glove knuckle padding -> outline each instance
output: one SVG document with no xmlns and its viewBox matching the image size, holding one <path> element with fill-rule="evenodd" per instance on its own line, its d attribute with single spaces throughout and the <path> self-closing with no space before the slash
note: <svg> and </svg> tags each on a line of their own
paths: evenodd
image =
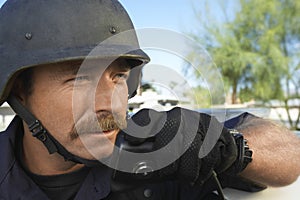
<svg viewBox="0 0 300 200">
<path fill-rule="evenodd" d="M 169 147 L 168 152 L 173 155 L 177 153 L 178 159 L 174 162 L 160 171 L 160 175 L 164 176 L 176 173 L 177 178 L 185 180 L 194 183 L 200 183 L 205 181 L 210 177 L 213 170 L 217 172 L 222 172 L 232 165 L 235 160 L 237 155 L 237 151 L 234 139 L 229 132 L 225 129 L 221 123 L 211 116 L 193 111 L 180 108 L 175 108 L 166 112 L 167 116 L 163 127 L 156 135 L 154 146 L 155 150 L 165 147 L 173 140 L 176 134 L 179 134 L 180 140 L 175 141 L 175 143 Z M 159 113 L 156 117 L 162 118 Z"/>
<path fill-rule="evenodd" d="M 224 171 L 229 168 L 236 159 L 237 155 L 237 149 L 234 139 L 226 128 L 219 122 L 215 118 L 208 115 L 193 111 L 180 108 L 175 108 L 166 112 L 159 112 L 152 110 L 145 109 L 141 111 L 132 118 L 137 125 L 145 127 L 150 126 L 143 130 L 148 135 L 155 136 L 155 138 L 153 150 L 159 150 L 164 148 L 164 155 L 159 158 L 155 158 L 159 162 L 160 159 L 164 159 L 174 155 L 177 159 L 174 162 L 160 170 L 158 173 L 160 177 L 172 176 L 192 183 L 196 183 L 200 184 L 207 180 L 211 175 L 213 170 L 219 173 Z"/>
</svg>

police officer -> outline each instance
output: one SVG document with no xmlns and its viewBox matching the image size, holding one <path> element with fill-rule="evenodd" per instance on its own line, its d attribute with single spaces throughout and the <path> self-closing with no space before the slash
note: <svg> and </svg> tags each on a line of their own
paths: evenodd
<svg viewBox="0 0 300 200">
<path fill-rule="evenodd" d="M 2 154 L 0 166 L 0 199 L 205 199 L 222 198 L 221 186 L 234 186 L 244 189 L 261 189 L 272 183 L 282 185 L 292 182 L 299 174 L 299 166 L 291 161 L 299 159 L 299 139 L 283 128 L 274 125 L 271 132 L 285 132 L 284 142 L 289 143 L 289 148 L 282 147 L 276 154 L 271 146 L 260 152 L 261 142 L 254 143 L 254 138 L 272 123 L 260 120 L 254 132 L 249 124 L 257 123 L 257 118 L 246 114 L 229 122 L 234 127 L 244 125 L 245 132 L 252 132 L 247 138 L 254 153 L 252 162 L 252 154 L 242 134 L 225 128 L 218 122 L 209 116 L 178 108 L 165 113 L 160 113 L 150 110 L 144 110 L 134 116 L 132 121 L 141 126 L 147 125 L 152 120 L 158 122 L 165 118 L 165 122 L 157 135 L 152 135 L 153 127 L 148 127 L 145 131 L 151 140 L 136 140 L 126 136 L 127 119 L 126 112 L 128 99 L 135 95 L 138 85 L 142 66 L 149 61 L 149 57 L 140 49 L 132 23 L 124 8 L 115 0 L 51 0 L 8 0 L 0 10 L 0 104 L 7 101 L 17 114 L 6 131 L 0 135 L 0 146 Z M 168 166 L 149 172 L 149 163 L 136 162 L 143 165 L 138 170 L 148 169 L 142 181 L 137 174 L 122 173 L 119 167 L 114 168 L 103 164 L 114 154 L 115 143 L 132 150 L 150 145 L 150 150 L 159 150 L 175 138 L 174 133 L 180 134 L 175 144 L 179 151 L 178 158 Z M 210 153 L 199 158 L 199 152 L 209 131 L 219 133 Z M 261 139 L 264 144 L 272 144 L 273 147 L 283 141 L 274 136 L 266 138 L 262 134 Z M 264 171 L 266 167 L 282 162 L 291 163 L 283 168 L 271 168 L 267 174 Z M 238 173 L 253 181 L 251 187 L 245 187 L 244 181 L 237 177 Z M 219 197 L 212 192 L 218 190 Z M 116 154 L 117 160 L 122 154 Z M 168 155 L 175 155 L 170 150 Z M 156 176 L 145 176 L 152 173 Z M 189 121 L 194 121 L 191 127 Z M 154 163 L 159 158 L 153 158 Z M 278 170 L 283 174 L 278 176 Z"/>
</svg>

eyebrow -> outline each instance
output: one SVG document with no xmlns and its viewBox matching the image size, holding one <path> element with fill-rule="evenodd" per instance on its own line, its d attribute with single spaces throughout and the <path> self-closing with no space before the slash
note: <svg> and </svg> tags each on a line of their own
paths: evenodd
<svg viewBox="0 0 300 200">
<path fill-rule="evenodd" d="M 84 63 L 80 69 L 81 72 L 87 72 L 91 71 L 95 69 L 101 69 L 105 70 L 109 68 L 123 71 L 128 71 L 132 68 L 126 60 L 120 59 L 121 60 L 116 60 L 111 62 L 110 60 L 106 61 L 102 61 L 92 60 L 90 62 Z"/>
<path fill-rule="evenodd" d="M 102 65 L 98 63 L 100 62 L 93 62 L 85 64 L 82 63 L 82 61 L 76 61 L 78 62 L 61 63 L 57 63 L 56 66 L 60 66 L 58 70 L 57 70 L 52 74 L 50 75 L 52 79 L 57 79 L 57 80 L 66 75 L 75 76 L 78 74 L 79 70 L 81 71 L 79 72 L 87 72 L 91 71 L 91 73 L 93 69 L 97 68 Z M 125 71 L 130 71 L 131 67 L 127 61 L 125 60 L 120 60 L 115 62 L 117 62 L 117 64 L 112 67 L 115 68 L 115 69 Z M 108 68 L 113 62 L 107 67 Z M 83 65 L 83 69 L 82 67 Z"/>
<path fill-rule="evenodd" d="M 49 75 L 49 78 L 53 80 L 60 80 L 66 76 L 75 76 L 80 68 L 81 62 L 76 62 L 72 63 L 61 63 L 53 64 L 58 67 L 60 67 L 59 68 Z"/>
</svg>

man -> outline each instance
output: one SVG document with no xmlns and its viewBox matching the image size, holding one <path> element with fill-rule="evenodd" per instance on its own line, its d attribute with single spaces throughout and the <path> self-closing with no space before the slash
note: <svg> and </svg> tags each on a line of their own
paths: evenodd
<svg viewBox="0 0 300 200">
<path fill-rule="evenodd" d="M 18 114 L 8 128 L 0 137 L 0 145 L 2 156 L 0 163 L 0 199 L 210 199 L 223 197 L 220 187 L 231 186 L 251 190 L 260 190 L 266 185 L 279 186 L 289 184 L 296 180 L 300 171 L 299 139 L 285 128 L 247 114 L 228 122 L 227 125 L 244 133 L 252 150 L 247 147 L 242 135 L 231 131 L 209 116 L 186 110 L 177 108 L 165 113 L 143 110 L 131 118 L 136 126 L 133 130 L 126 116 L 127 100 L 134 95 L 138 85 L 142 66 L 149 61 L 148 57 L 139 47 L 131 20 L 122 6 L 115 0 L 106 1 L 52 0 L 8 0 L 0 10 L 0 65 L 1 69 L 0 96 L 0 104 L 7 101 Z M 167 156 L 174 156 L 173 162 L 154 170 L 148 169 L 153 165 L 138 159 L 137 170 L 129 171 L 120 167 L 125 163 L 130 164 L 121 147 L 129 149 L 133 152 L 149 153 L 153 150 L 163 149 L 167 145 L 169 149 L 165 152 Z M 212 143 L 205 143 L 207 137 L 217 133 L 218 138 Z M 149 161 L 159 164 L 164 161 L 159 156 Z M 211 151 L 199 156 L 205 144 Z M 127 136 L 139 128 L 143 128 L 133 137 Z M 140 134 L 147 137 L 143 139 L 134 138 Z M 215 189 L 219 192 L 219 197 L 214 194 Z M 116 149 L 115 142 L 120 147 Z"/>
</svg>

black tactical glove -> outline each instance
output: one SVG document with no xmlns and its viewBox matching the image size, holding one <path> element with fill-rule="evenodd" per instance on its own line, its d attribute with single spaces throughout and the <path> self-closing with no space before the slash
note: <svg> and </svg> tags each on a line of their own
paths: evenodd
<svg viewBox="0 0 300 200">
<path fill-rule="evenodd" d="M 132 170 L 127 173 L 120 172 L 117 165 L 116 168 L 113 179 L 118 181 L 123 179 L 127 184 L 129 179 L 147 180 L 178 179 L 194 184 L 201 184 L 211 177 L 213 171 L 219 173 L 223 172 L 227 169 L 235 162 L 238 153 L 235 141 L 233 137 L 226 128 L 213 117 L 197 112 L 180 108 L 175 108 L 166 112 L 159 112 L 148 109 L 144 109 L 140 111 L 131 118 L 131 123 L 129 120 L 128 128 L 118 135 L 118 142 L 120 147 L 120 151 L 116 153 L 118 157 L 118 165 L 122 165 L 123 161 L 132 164 Z M 146 155 L 135 160 L 130 159 L 123 155 L 123 150 Z M 156 152 L 157 154 L 149 156 L 148 152 Z"/>
</svg>

